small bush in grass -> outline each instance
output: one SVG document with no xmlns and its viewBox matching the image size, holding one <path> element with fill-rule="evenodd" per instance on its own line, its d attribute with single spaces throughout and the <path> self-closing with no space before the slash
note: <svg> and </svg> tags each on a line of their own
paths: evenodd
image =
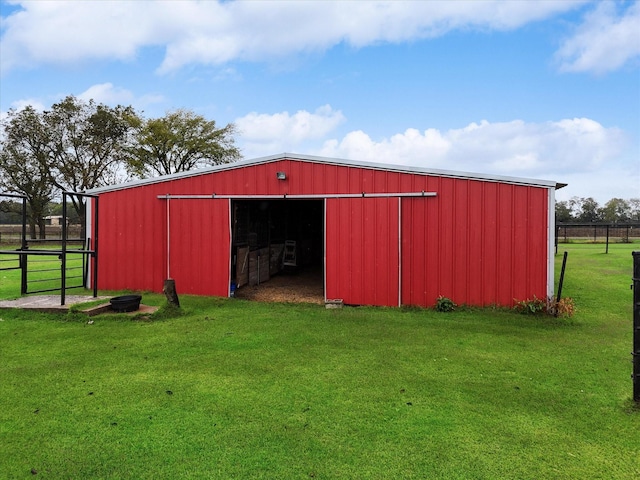
<svg viewBox="0 0 640 480">
<path fill-rule="evenodd" d="M 435 307 L 438 312 L 449 312 L 454 311 L 457 306 L 452 300 L 444 296 L 440 295 L 437 299 Z"/>
<path fill-rule="evenodd" d="M 559 301 L 555 301 L 555 297 L 551 297 L 548 313 L 553 314 L 564 318 L 568 318 L 573 316 L 575 312 L 575 301 L 570 297 L 561 298 Z"/>
<path fill-rule="evenodd" d="M 535 315 L 545 313 L 547 310 L 547 304 L 546 300 L 540 299 L 534 295 L 533 299 L 528 299 L 520 301 L 516 301 L 514 309 L 520 313 L 524 314 Z"/>
<path fill-rule="evenodd" d="M 514 308 L 518 313 L 533 315 L 541 314 L 545 313 L 551 315 L 555 315 L 566 318 L 573 316 L 575 312 L 575 301 L 570 297 L 563 298 L 559 301 L 556 301 L 554 296 L 546 300 L 540 299 L 535 296 L 533 298 L 521 301 L 516 301 Z"/>
</svg>

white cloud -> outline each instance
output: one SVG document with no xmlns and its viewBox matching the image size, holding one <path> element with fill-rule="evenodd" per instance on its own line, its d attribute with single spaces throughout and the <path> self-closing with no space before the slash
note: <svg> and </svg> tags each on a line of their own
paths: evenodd
<svg viewBox="0 0 640 480">
<path fill-rule="evenodd" d="M 326 141 L 318 154 L 323 156 L 349 158 L 364 161 L 410 165 L 423 164 L 428 157 L 430 166 L 440 165 L 447 157 L 453 147 L 451 139 L 444 136 L 437 130 L 433 129 L 424 130 L 424 133 L 412 128 L 402 133 L 393 135 L 388 139 L 383 139 L 377 142 L 373 140 L 363 131 L 354 131 L 349 133 L 340 141 L 334 139 Z"/>
<path fill-rule="evenodd" d="M 322 51 L 344 42 L 357 48 L 380 43 L 398 43 L 439 36 L 456 29 L 508 30 L 577 8 L 582 1 L 506 2 L 499 0 L 474 1 L 404 2 L 395 1 L 339 2 L 314 1 L 202 2 L 193 0 L 171 1 L 112 1 L 90 2 L 52 0 L 45 2 L 18 2 L 22 9 L 3 18 L 2 49 L 0 69 L 4 72 L 16 67 L 37 65 L 41 63 L 66 64 L 95 59 L 133 60 L 141 49 L 147 47 L 165 47 L 166 54 L 159 71 L 169 72 L 193 63 L 220 65 L 233 60 L 261 61 L 303 52 Z"/>
<path fill-rule="evenodd" d="M 23 99 L 12 102 L 10 108 L 14 110 L 19 111 L 23 109 L 28 106 L 32 107 L 37 111 L 42 111 L 46 108 L 43 103 L 36 99 Z M 1 122 L 8 118 L 9 111 L 0 111 L 0 122 Z"/>
<path fill-rule="evenodd" d="M 559 176 L 572 172 L 591 172 L 602 167 L 605 162 L 620 155 L 628 143 L 624 133 L 615 128 L 606 128 L 597 122 L 586 118 L 576 118 L 544 123 L 529 123 L 519 120 L 509 122 L 493 123 L 486 121 L 442 132 L 435 129 L 428 129 L 423 132 L 413 129 L 376 141 L 361 131 L 349 132 L 342 140 L 328 139 L 316 153 L 325 156 L 426 167 L 507 175 L 540 177 Z"/>
<path fill-rule="evenodd" d="M 612 198 L 638 198 L 640 190 L 640 166 L 637 159 L 640 152 L 635 152 L 634 159 L 612 158 L 603 163 L 602 167 L 596 171 L 575 171 L 551 178 L 568 184 L 568 186 L 557 191 L 556 197 L 557 201 L 568 200 L 573 196 L 584 197 L 593 197 L 602 205 Z"/>
<path fill-rule="evenodd" d="M 101 103 L 112 106 L 121 105 L 132 105 L 139 110 L 143 110 L 149 106 L 164 102 L 165 99 L 162 95 L 150 93 L 137 97 L 134 93 L 127 89 L 115 86 L 108 81 L 107 83 L 97 84 L 91 86 L 83 92 L 75 96 L 85 101 L 93 100 L 97 103 Z"/>
<path fill-rule="evenodd" d="M 593 172 L 628 150 L 630 143 L 625 133 L 616 127 L 606 127 L 591 119 L 585 118 L 565 119 L 553 122 L 529 123 L 519 120 L 492 123 L 485 120 L 456 129 L 442 131 L 432 128 L 423 131 L 413 128 L 376 140 L 361 130 L 348 132 L 340 139 L 330 137 L 330 133 L 347 120 L 341 112 L 326 104 L 312 112 L 301 110 L 292 115 L 287 112 L 272 114 L 250 113 L 236 120 L 242 144 L 259 155 L 266 155 L 301 147 L 317 155 L 366 161 L 513 175 L 544 175 L 548 173 Z"/>
<path fill-rule="evenodd" d="M 85 101 L 93 100 L 97 103 L 101 103 L 109 105 L 124 104 L 128 104 L 132 102 L 134 98 L 133 93 L 127 89 L 115 87 L 112 83 L 95 84 L 83 92 L 77 95 L 77 97 Z"/>
<path fill-rule="evenodd" d="M 615 2 L 599 2 L 594 10 L 586 15 L 584 23 L 578 27 L 573 36 L 565 41 L 556 54 L 556 59 L 559 63 L 561 71 L 574 72 L 592 72 L 600 74 L 617 69 L 640 56 L 640 2 L 635 2 L 620 12 L 616 11 L 619 4 Z"/>
<path fill-rule="evenodd" d="M 12 102 L 11 107 L 16 110 L 19 111 L 23 109 L 28 106 L 32 107 L 37 111 L 41 111 L 45 110 L 45 105 L 40 101 L 36 99 L 30 98 L 28 99 L 23 99 Z"/>
<path fill-rule="evenodd" d="M 341 111 L 333 110 L 330 105 L 323 105 L 312 113 L 305 110 L 299 110 L 293 115 L 286 111 L 273 114 L 260 114 L 254 111 L 234 121 L 244 144 L 243 149 L 245 156 L 258 156 L 262 154 L 255 154 L 251 152 L 267 152 L 271 154 L 284 151 L 293 151 L 304 142 L 323 138 L 345 120 Z"/>
<path fill-rule="evenodd" d="M 44 63 L 64 64 L 73 63 L 87 59 L 110 58 L 125 60 L 133 59 L 138 48 L 144 45 L 156 44 L 159 38 L 152 33 L 162 28 L 162 23 L 146 12 L 150 7 L 143 2 L 88 2 L 66 1 L 47 1 L 45 2 L 20 2 L 23 9 L 3 19 L 2 52 L 1 66 L 3 71 L 17 66 Z"/>
<path fill-rule="evenodd" d="M 91 86 L 84 91 L 74 95 L 78 98 L 85 101 L 93 100 L 97 103 L 101 103 L 112 106 L 121 105 L 132 105 L 139 110 L 143 110 L 147 106 L 164 102 L 164 96 L 152 94 L 147 94 L 137 97 L 129 90 L 115 86 L 111 83 L 104 83 Z M 38 111 L 43 111 L 51 107 L 51 105 L 63 99 L 65 95 L 60 95 L 45 103 L 42 99 L 34 98 L 19 99 L 11 103 L 11 108 L 19 111 L 29 105 Z M 0 112 L 0 120 L 7 117 L 8 112 Z"/>
</svg>

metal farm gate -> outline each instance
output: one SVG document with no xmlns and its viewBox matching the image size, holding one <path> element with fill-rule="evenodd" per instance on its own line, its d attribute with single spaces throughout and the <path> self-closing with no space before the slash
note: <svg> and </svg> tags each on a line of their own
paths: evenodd
<svg viewBox="0 0 640 480">
<path fill-rule="evenodd" d="M 71 289 L 93 287 L 93 296 L 97 298 L 98 248 L 97 236 L 98 200 L 97 196 L 79 193 L 63 192 L 62 236 L 60 240 L 36 239 L 29 239 L 26 234 L 27 214 L 27 196 L 13 194 L 1 193 L 0 197 L 21 199 L 22 230 L 19 248 L 11 250 L 0 250 L 0 271 L 20 270 L 20 296 L 60 291 L 60 305 L 65 305 L 66 291 Z M 93 214 L 92 222 L 93 230 L 86 238 L 69 238 L 67 220 L 67 198 L 71 195 L 88 199 L 93 202 L 93 208 L 90 209 Z"/>
</svg>

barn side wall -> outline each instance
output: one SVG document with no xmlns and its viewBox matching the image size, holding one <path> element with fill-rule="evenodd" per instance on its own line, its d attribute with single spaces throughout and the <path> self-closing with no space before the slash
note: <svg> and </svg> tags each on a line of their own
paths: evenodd
<svg viewBox="0 0 640 480">
<path fill-rule="evenodd" d="M 435 191 L 436 197 L 388 199 L 383 202 L 350 203 L 343 199 L 328 199 L 326 235 L 326 297 L 352 299 L 347 303 L 384 305 L 411 304 L 432 307 L 438 295 L 447 296 L 457 303 L 475 305 L 512 305 L 515 300 L 546 296 L 548 280 L 553 274 L 549 257 L 549 203 L 554 193 L 549 188 L 464 178 L 452 178 L 296 160 L 279 160 L 100 193 L 100 256 L 99 285 L 101 289 L 123 289 L 160 291 L 167 274 L 166 248 L 167 244 L 166 200 L 157 199 L 158 195 L 311 195 Z M 179 270 L 170 269 L 185 278 L 178 292 L 226 296 L 228 292 L 230 255 L 228 231 L 229 211 L 213 205 L 221 200 L 172 200 L 170 206 L 179 205 L 180 226 L 171 229 L 171 246 L 191 253 L 181 258 Z M 288 178 L 283 181 L 276 178 L 277 171 L 284 171 Z"/>
<path fill-rule="evenodd" d="M 547 190 L 542 188 L 467 180 L 429 177 L 426 181 L 425 189 L 438 192 L 438 197 L 403 199 L 402 214 L 402 300 L 403 304 L 433 306 L 438 296 L 443 295 L 460 304 L 479 305 L 513 305 L 515 301 L 537 297 L 543 299 L 547 297 Z"/>
</svg>

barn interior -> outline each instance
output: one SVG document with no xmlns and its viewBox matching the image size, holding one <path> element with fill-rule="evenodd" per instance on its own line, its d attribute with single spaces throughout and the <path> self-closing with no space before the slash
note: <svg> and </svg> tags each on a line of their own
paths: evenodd
<svg viewBox="0 0 640 480">
<path fill-rule="evenodd" d="M 232 205 L 232 255 L 231 276 L 236 296 L 261 300 L 286 301 L 296 301 L 301 295 L 313 297 L 312 301 L 324 300 L 323 262 L 324 256 L 324 201 L 315 199 L 268 199 L 266 200 L 233 200 Z"/>
</svg>

